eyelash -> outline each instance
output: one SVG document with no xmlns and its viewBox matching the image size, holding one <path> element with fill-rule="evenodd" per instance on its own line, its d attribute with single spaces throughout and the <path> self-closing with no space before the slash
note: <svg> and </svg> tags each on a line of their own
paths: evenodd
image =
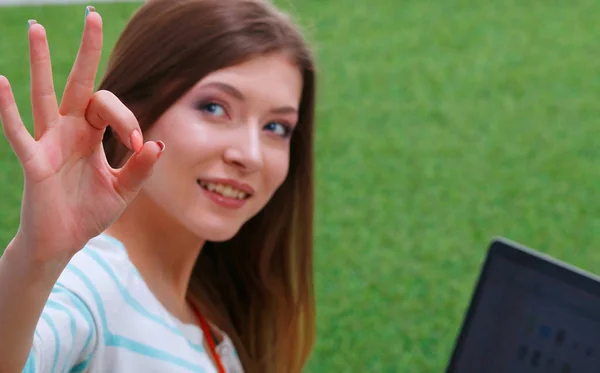
<svg viewBox="0 0 600 373">
<path fill-rule="evenodd" d="M 289 123 L 273 121 L 268 123 L 264 127 L 272 126 L 273 124 L 280 125 L 283 129 L 283 134 L 278 134 L 283 138 L 288 138 L 292 135 L 293 131 L 293 127 Z M 217 107 L 221 108 L 224 114 L 226 114 L 227 110 L 224 105 L 213 101 L 202 103 L 198 105 L 199 109 L 203 111 L 207 112 L 211 115 L 219 115 L 217 114 L 213 114 L 212 112 L 208 111 L 210 107 Z"/>
</svg>

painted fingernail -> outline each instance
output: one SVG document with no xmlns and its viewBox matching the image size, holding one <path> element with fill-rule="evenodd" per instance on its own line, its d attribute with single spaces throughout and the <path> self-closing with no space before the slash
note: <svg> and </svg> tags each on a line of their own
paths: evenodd
<svg viewBox="0 0 600 373">
<path fill-rule="evenodd" d="M 36 20 L 30 19 L 32 20 L 28 20 L 28 29 L 34 24 L 38 23 L 37 22 Z"/>
<path fill-rule="evenodd" d="M 130 138 L 130 145 L 131 149 L 135 151 L 138 155 L 140 153 L 143 147 L 143 142 L 142 137 L 139 131 L 136 129 L 131 133 Z"/>
<path fill-rule="evenodd" d="M 158 145 L 160 150 L 159 151 L 158 155 L 157 156 L 157 160 L 161 156 L 166 146 L 165 145 L 162 141 L 157 141 L 157 145 Z"/>
<path fill-rule="evenodd" d="M 95 12 L 95 7 L 91 6 L 87 6 L 85 12 L 85 17 L 87 17 L 88 16 L 90 12 Z"/>
</svg>

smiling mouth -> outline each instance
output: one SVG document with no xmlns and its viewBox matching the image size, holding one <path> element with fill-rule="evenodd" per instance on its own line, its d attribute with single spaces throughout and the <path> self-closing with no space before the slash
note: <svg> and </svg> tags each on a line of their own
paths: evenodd
<svg viewBox="0 0 600 373">
<path fill-rule="evenodd" d="M 224 197 L 239 200 L 247 200 L 251 195 L 244 191 L 235 188 L 230 185 L 218 183 L 206 182 L 201 180 L 197 180 L 198 184 L 204 189 L 213 193 L 216 193 Z"/>
</svg>

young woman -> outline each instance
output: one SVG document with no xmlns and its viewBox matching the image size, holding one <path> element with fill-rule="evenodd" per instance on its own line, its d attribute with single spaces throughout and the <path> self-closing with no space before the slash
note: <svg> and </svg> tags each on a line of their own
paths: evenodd
<svg viewBox="0 0 600 373">
<path fill-rule="evenodd" d="M 0 372 L 237 372 L 286 373 L 301 372 L 314 343 L 315 317 L 312 270 L 314 68 L 311 54 L 300 32 L 286 16 L 264 0 L 152 0 L 143 5 L 130 21 L 115 47 L 98 92 L 93 90 L 102 47 L 102 17 L 91 7 L 87 8 L 82 42 L 59 107 L 54 91 L 49 51 L 44 28 L 34 20 L 29 22 L 34 133 L 30 135 L 22 122 L 8 80 L 0 76 L 0 113 L 4 132 L 22 166 L 25 180 L 20 226 L 0 261 Z"/>
</svg>

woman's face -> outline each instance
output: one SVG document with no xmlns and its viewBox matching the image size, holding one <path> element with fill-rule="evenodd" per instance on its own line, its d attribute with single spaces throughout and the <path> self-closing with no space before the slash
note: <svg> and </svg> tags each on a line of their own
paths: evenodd
<svg viewBox="0 0 600 373">
<path fill-rule="evenodd" d="M 302 77 L 298 67 L 282 54 L 271 54 L 253 59 L 241 64 L 216 71 L 206 76 L 168 109 L 144 135 L 145 140 L 162 140 L 167 146 L 142 192 L 169 217 L 200 238 L 212 241 L 228 240 L 236 234 L 242 225 L 261 210 L 284 181 L 288 173 L 291 135 L 297 123 L 299 106 L 302 90 Z"/>
</svg>

